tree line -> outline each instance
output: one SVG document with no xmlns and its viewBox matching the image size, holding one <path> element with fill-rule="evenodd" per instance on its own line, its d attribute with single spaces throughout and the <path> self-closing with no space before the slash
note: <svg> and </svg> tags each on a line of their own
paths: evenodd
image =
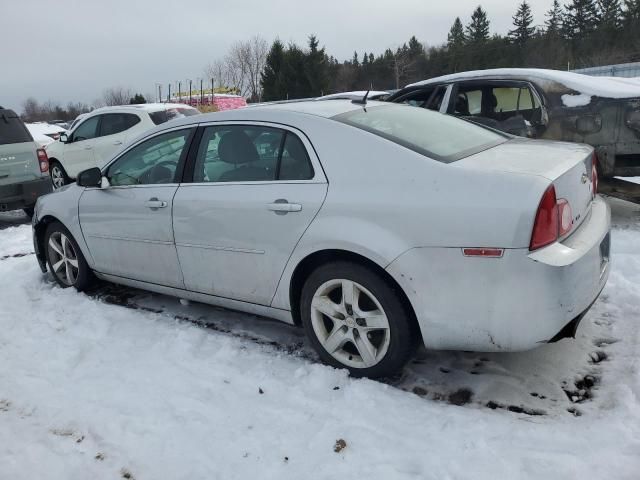
<svg viewBox="0 0 640 480">
<path fill-rule="evenodd" d="M 411 82 L 455 72 L 478 69 L 506 67 L 530 67 L 560 69 L 570 69 L 640 60 L 640 0 L 572 0 L 564 5 L 555 0 L 546 13 L 544 25 L 534 25 L 532 8 L 526 0 L 519 4 L 513 16 L 513 28 L 505 35 L 491 32 L 488 12 L 480 5 L 474 10 L 465 25 L 459 16 L 453 22 L 445 42 L 437 46 L 426 46 L 413 36 L 403 45 L 376 55 L 372 52 L 354 53 L 352 59 L 340 62 L 320 48 L 318 39 L 312 34 L 304 49 L 292 42 L 285 46 L 278 38 L 273 42 L 266 57 L 261 79 L 261 99 L 265 101 L 311 97 L 341 91 L 375 89 L 382 90 L 399 88 Z"/>
<path fill-rule="evenodd" d="M 89 112 L 96 108 L 104 106 L 112 106 L 130 104 L 142 104 L 147 103 L 147 98 L 152 98 L 148 94 L 146 99 L 146 97 L 140 93 L 135 93 L 132 89 L 119 86 L 108 88 L 104 90 L 100 98 L 94 101 L 91 105 L 81 102 L 69 102 L 65 105 L 50 100 L 43 102 L 39 102 L 33 97 L 27 98 L 22 104 L 22 112 L 21 117 L 26 122 L 49 121 L 70 121 L 75 119 L 78 115 Z"/>
</svg>

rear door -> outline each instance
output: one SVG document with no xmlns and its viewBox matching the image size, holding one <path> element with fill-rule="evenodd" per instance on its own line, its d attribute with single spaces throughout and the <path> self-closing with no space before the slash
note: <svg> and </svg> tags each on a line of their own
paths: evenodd
<svg viewBox="0 0 640 480">
<path fill-rule="evenodd" d="M 14 184 L 38 179 L 41 175 L 36 154 L 36 147 L 30 134 L 21 119 L 12 110 L 0 109 L 0 185 Z"/>
<path fill-rule="evenodd" d="M 181 171 L 194 128 L 185 127 L 156 135 L 138 144 L 124 153 L 111 164 L 104 173 L 112 186 L 105 188 L 89 188 L 84 191 L 79 201 L 79 218 L 84 237 L 95 263 L 95 269 L 99 272 L 177 288 L 185 288 L 174 242 L 171 216 L 174 196 L 178 186 L 177 180 L 181 175 Z"/>
<path fill-rule="evenodd" d="M 318 211 L 326 195 L 327 181 L 309 142 L 299 131 L 287 127 L 256 123 L 210 125 L 204 129 L 193 167 L 193 182 L 182 184 L 175 195 L 173 225 L 177 250 L 187 289 L 212 295 L 264 305 L 270 305 L 282 272 L 296 244 Z"/>
<path fill-rule="evenodd" d="M 101 168 L 121 149 L 126 139 L 127 131 L 142 121 L 138 115 L 131 113 L 112 113 L 102 115 L 99 132 L 94 144 L 94 157 L 96 165 Z"/>
</svg>

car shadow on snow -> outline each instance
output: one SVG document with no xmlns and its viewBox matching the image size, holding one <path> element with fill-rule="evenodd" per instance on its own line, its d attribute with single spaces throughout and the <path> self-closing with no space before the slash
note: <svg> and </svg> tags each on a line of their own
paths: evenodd
<svg viewBox="0 0 640 480">
<path fill-rule="evenodd" d="M 25 215 L 22 211 L 13 211 L 9 212 L 0 212 L 0 231 L 11 227 L 14 227 L 30 223 L 30 218 Z"/>
<path fill-rule="evenodd" d="M 489 353 L 419 350 L 415 358 L 396 377 L 379 380 L 385 383 L 430 401 L 439 401 L 458 406 L 479 407 L 534 416 L 561 414 L 579 416 L 584 413 L 584 404 L 593 398 L 602 374 L 602 366 L 607 360 L 606 347 L 618 341 L 607 334 L 613 318 L 606 312 L 605 296 L 584 319 L 578 331 L 576 339 L 566 339 L 554 344 L 543 345 L 531 351 L 516 353 Z M 300 328 L 255 316 L 192 302 L 182 302 L 174 298 L 101 282 L 88 295 L 106 303 L 169 316 L 178 321 L 189 322 L 217 333 L 232 336 L 272 350 L 315 362 L 320 362 Z"/>
</svg>

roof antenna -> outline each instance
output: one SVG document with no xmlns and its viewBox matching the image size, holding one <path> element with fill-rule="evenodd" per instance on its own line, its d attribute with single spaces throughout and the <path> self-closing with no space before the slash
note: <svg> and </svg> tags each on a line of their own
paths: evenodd
<svg viewBox="0 0 640 480">
<path fill-rule="evenodd" d="M 352 102 L 353 104 L 366 105 L 367 101 L 367 98 L 370 92 L 370 90 L 367 90 L 367 91 L 362 99 L 353 99 Z"/>
</svg>

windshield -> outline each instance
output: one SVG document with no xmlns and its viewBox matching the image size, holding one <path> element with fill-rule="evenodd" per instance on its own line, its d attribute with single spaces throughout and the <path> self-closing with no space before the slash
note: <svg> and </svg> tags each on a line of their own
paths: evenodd
<svg viewBox="0 0 640 480">
<path fill-rule="evenodd" d="M 424 109 L 401 105 L 391 105 L 360 109 L 335 116 L 333 119 L 375 134 L 443 163 L 449 163 L 490 148 L 506 141 L 506 136 L 463 120 Z"/>
<path fill-rule="evenodd" d="M 33 141 L 31 136 L 24 124 L 12 110 L 0 110 L 0 145 L 7 144 L 24 143 Z"/>
</svg>

